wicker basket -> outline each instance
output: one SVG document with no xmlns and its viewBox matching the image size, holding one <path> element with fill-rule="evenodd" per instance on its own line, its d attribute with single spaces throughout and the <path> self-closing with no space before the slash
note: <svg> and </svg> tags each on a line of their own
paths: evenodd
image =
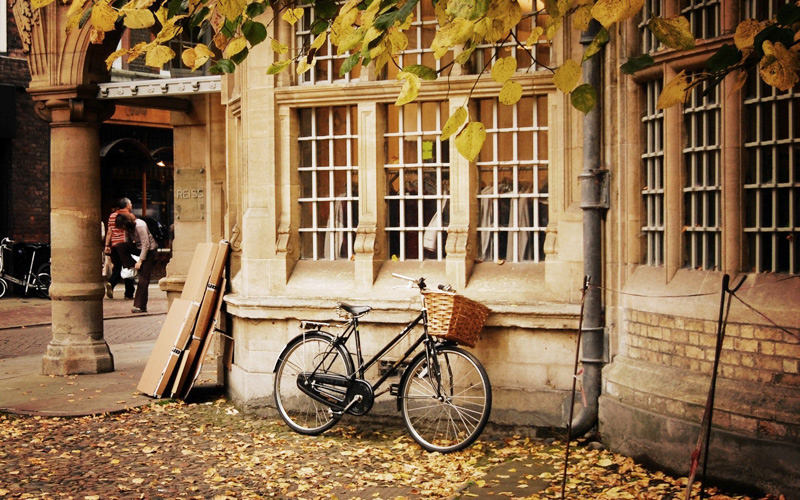
<svg viewBox="0 0 800 500">
<path fill-rule="evenodd" d="M 433 335 L 471 347 L 475 346 L 489 312 L 486 306 L 460 295 L 444 292 L 430 291 L 425 293 L 425 298 L 428 314 L 428 332 Z"/>
</svg>

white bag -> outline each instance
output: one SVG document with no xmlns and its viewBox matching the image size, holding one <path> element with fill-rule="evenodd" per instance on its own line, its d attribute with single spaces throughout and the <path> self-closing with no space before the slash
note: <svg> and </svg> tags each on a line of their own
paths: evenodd
<svg viewBox="0 0 800 500">
<path fill-rule="evenodd" d="M 136 269 L 134 268 L 122 268 L 120 272 L 120 275 L 123 280 L 127 279 L 131 279 L 136 277 L 138 273 Z"/>
</svg>

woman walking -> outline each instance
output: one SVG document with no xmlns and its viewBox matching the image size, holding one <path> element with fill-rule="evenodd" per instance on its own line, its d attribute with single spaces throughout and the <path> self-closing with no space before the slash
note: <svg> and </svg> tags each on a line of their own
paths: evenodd
<svg viewBox="0 0 800 500">
<path fill-rule="evenodd" d="M 131 313 L 142 313 L 147 311 L 148 291 L 150 279 L 154 266 L 158 244 L 150 232 L 144 220 L 137 218 L 134 214 L 121 212 L 116 218 L 115 222 L 116 226 L 128 232 L 129 239 L 124 243 L 119 244 L 114 247 L 118 254 L 123 267 L 128 268 L 134 268 L 138 273 L 138 281 Z M 138 256 L 138 263 L 132 256 Z"/>
</svg>

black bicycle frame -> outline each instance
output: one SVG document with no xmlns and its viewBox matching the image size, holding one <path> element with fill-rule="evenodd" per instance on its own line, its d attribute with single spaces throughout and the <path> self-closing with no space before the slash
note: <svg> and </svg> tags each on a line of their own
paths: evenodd
<svg viewBox="0 0 800 500">
<path fill-rule="evenodd" d="M 339 345 L 344 345 L 355 332 L 356 352 L 358 359 L 358 366 L 353 374 L 347 378 L 349 383 L 358 378 L 365 379 L 365 373 L 371 367 L 387 353 L 392 349 L 418 325 L 422 323 L 424 328 L 424 332 L 403 355 L 400 359 L 396 361 L 388 371 L 376 382 L 372 384 L 373 390 L 379 388 L 418 347 L 430 337 L 427 333 L 427 312 L 424 310 L 411 322 L 393 339 L 376 354 L 365 363 L 363 357 L 361 348 L 360 333 L 358 329 L 358 318 L 353 318 L 351 323 L 342 335 L 336 337 L 333 346 L 334 348 Z M 325 357 L 323 361 L 315 368 L 315 372 L 323 365 Z"/>
</svg>

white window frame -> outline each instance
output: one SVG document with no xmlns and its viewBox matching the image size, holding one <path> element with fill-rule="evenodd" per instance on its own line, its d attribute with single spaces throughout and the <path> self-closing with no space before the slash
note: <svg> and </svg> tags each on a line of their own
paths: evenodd
<svg viewBox="0 0 800 500">
<path fill-rule="evenodd" d="M 721 212 L 721 148 L 722 117 L 719 86 L 714 87 L 705 97 L 701 95 L 707 88 L 707 84 L 703 84 L 692 91 L 683 113 L 686 141 L 682 150 L 685 169 L 683 193 L 684 231 L 684 266 L 691 269 L 716 270 L 720 269 L 721 251 L 721 231 L 720 224 Z"/>
<path fill-rule="evenodd" d="M 791 118 L 800 112 L 800 92 L 794 91 L 782 92 L 759 82 L 755 87 L 755 95 L 743 98 L 743 106 L 753 110 L 748 117 L 749 127 L 755 126 L 755 137 L 745 136 L 743 146 L 745 158 L 755 159 L 756 165 L 749 165 L 750 160 L 745 160 L 745 171 L 751 173 L 750 179 L 746 173 L 743 179 L 744 197 L 743 244 L 748 251 L 747 260 L 742 264 L 746 270 L 754 272 L 779 272 L 800 275 L 800 221 L 797 216 L 800 199 L 800 157 L 792 154 L 792 149 L 800 148 L 800 130 L 793 130 L 798 123 Z M 786 137 L 781 137 L 777 117 L 782 108 L 788 118 L 789 128 Z M 788 246 L 788 269 L 780 269 L 778 249 L 782 243 Z M 782 215 L 787 218 L 787 224 L 779 224 Z M 780 173 L 780 166 L 785 166 L 785 176 Z M 786 206 L 781 207 L 782 195 Z M 765 90 L 769 91 L 769 95 L 761 94 Z M 762 164 L 769 159 L 770 165 Z"/>
<path fill-rule="evenodd" d="M 690 28 L 695 37 L 699 39 L 709 39 L 714 38 L 720 35 L 722 29 L 721 16 L 722 6 L 720 0 L 689 0 L 690 5 L 680 10 L 681 14 L 689 20 Z M 710 33 L 706 31 L 710 22 L 714 32 Z M 708 16 L 714 16 L 714 19 L 709 20 Z"/>
<path fill-rule="evenodd" d="M 644 263 L 649 266 L 660 266 L 664 265 L 665 241 L 665 189 L 665 179 L 664 175 L 665 161 L 664 149 L 665 137 L 665 123 L 663 110 L 657 109 L 656 104 L 663 87 L 661 78 L 644 83 L 645 105 L 642 121 L 645 143 L 645 150 L 642 154 L 643 177 L 644 183 L 642 190 L 642 197 L 644 205 L 644 224 L 642 228 L 642 233 L 645 239 L 645 248 Z"/>
<path fill-rule="evenodd" d="M 511 107 L 513 125 L 509 128 L 499 128 L 498 109 L 502 106 L 496 98 L 485 100 L 492 101 L 492 117 L 480 117 L 486 128 L 486 140 L 477 163 L 480 178 L 482 171 L 490 170 L 492 174 L 492 183 L 484 187 L 477 196 L 482 215 L 476 222 L 479 239 L 478 257 L 485 261 L 503 261 L 532 263 L 544 261 L 543 243 L 546 235 L 546 227 L 539 224 L 541 216 L 540 209 L 548 207 L 549 195 L 539 183 L 539 171 L 545 169 L 549 181 L 549 162 L 539 149 L 539 134 L 546 134 L 549 127 L 540 125 L 538 100 L 541 96 L 533 95 L 532 126 L 528 127 L 519 126 L 519 107 L 517 103 Z M 513 159 L 509 161 L 499 160 L 500 134 L 512 134 Z M 532 133 L 532 159 L 520 159 L 518 154 L 520 137 L 524 133 Z M 520 168 L 532 168 L 532 185 L 528 193 L 521 186 L 519 172 Z M 507 227 L 500 227 L 500 200 L 509 200 L 509 221 Z M 521 236 L 530 232 L 530 259 L 525 259 L 525 255 L 520 255 Z M 527 226 L 519 226 L 521 211 L 527 204 L 531 204 L 532 218 Z M 501 187 L 500 168 L 512 170 L 512 185 L 507 186 L 507 190 Z M 500 254 L 500 233 L 507 233 L 505 255 Z M 491 219 L 489 225 L 483 224 L 485 218 Z M 529 254 L 527 247 L 524 253 Z"/>
<path fill-rule="evenodd" d="M 353 173 L 358 174 L 358 165 L 352 165 L 353 149 L 358 147 L 358 135 L 354 128 L 358 125 L 352 121 L 352 106 L 321 106 L 306 108 L 311 113 L 310 136 L 298 136 L 298 143 L 308 142 L 311 146 L 311 165 L 298 165 L 300 177 L 300 195 L 297 199 L 302 211 L 304 205 L 310 205 L 311 221 L 305 221 L 301 218 L 299 230 L 301 241 L 301 248 L 305 248 L 302 242 L 304 234 L 312 234 L 311 256 L 300 256 L 304 260 L 350 260 L 353 256 L 353 247 L 357 223 L 355 223 L 358 206 L 358 194 L 353 183 Z M 329 191 L 335 188 L 335 177 L 337 172 L 344 172 L 346 181 L 344 194 L 318 193 L 318 176 L 327 175 Z M 346 108 L 346 134 L 336 136 L 333 124 L 334 107 Z M 328 135 L 317 136 L 317 110 L 321 108 L 328 108 Z M 334 143 L 338 140 L 344 140 L 346 145 L 346 165 L 336 165 L 334 159 Z M 328 141 L 328 166 L 317 166 L 317 148 L 320 141 Z M 302 172 L 309 172 L 311 180 L 311 196 L 303 197 Z M 318 218 L 320 205 L 327 205 L 328 218 L 323 227 Z M 340 255 L 343 247 L 346 251 L 346 256 Z M 341 214 L 344 219 L 340 221 L 336 214 Z M 323 235 L 323 243 L 319 241 L 319 235 Z M 297 113 L 302 113 L 298 108 Z"/>
<path fill-rule="evenodd" d="M 316 55 L 314 58 L 316 62 L 312 68 L 304 73 L 297 76 L 297 85 L 338 84 L 359 81 L 359 78 L 352 76 L 352 72 L 347 73 L 342 77 L 338 76 L 338 71 L 333 70 L 335 66 L 334 61 L 343 61 L 352 55 L 349 51 L 342 55 L 337 55 L 336 50 L 328 36 L 325 42 L 325 55 Z M 310 47 L 316 37 L 310 30 L 310 24 L 308 29 L 303 29 L 306 23 L 311 23 L 314 18 L 314 10 L 313 6 L 304 7 L 305 12 L 302 17 L 296 25 L 294 33 L 294 38 L 298 51 L 302 49 L 306 46 Z M 325 65 L 327 70 L 328 78 L 324 80 L 317 79 L 317 68 L 321 65 Z"/>
<path fill-rule="evenodd" d="M 401 146 L 406 138 L 416 143 L 416 161 L 411 161 L 405 157 L 404 147 L 398 147 L 399 158 L 395 164 L 390 158 L 386 158 L 385 167 L 388 180 L 391 172 L 397 171 L 398 175 L 397 181 L 401 191 L 396 194 L 391 194 L 388 185 L 385 199 L 387 206 L 387 219 L 385 228 L 387 235 L 387 244 L 391 247 L 391 234 L 396 233 L 400 252 L 394 256 L 400 261 L 413 260 L 442 260 L 446 257 L 445 248 L 446 227 L 443 222 L 448 217 L 449 205 L 449 177 L 450 161 L 443 162 L 446 145 L 440 141 L 441 129 L 448 117 L 442 113 L 443 101 L 428 101 L 436 105 L 435 130 L 426 130 L 423 114 L 423 102 L 396 107 L 398 123 L 396 132 L 385 131 L 384 140 L 397 140 Z M 422 137 L 431 138 L 435 161 L 430 163 L 424 162 Z M 436 180 L 435 193 L 424 193 L 425 174 L 434 169 Z M 405 130 L 405 114 L 416 107 L 416 116 L 412 117 L 416 124 L 414 132 Z M 416 176 L 417 193 L 407 193 L 404 188 L 406 181 L 406 175 Z M 435 202 L 435 214 L 431 220 L 423 220 L 425 201 Z M 408 238 L 413 235 L 417 240 L 417 255 L 407 255 L 406 250 Z M 415 226 L 405 219 L 408 208 L 416 209 L 417 222 Z M 392 204 L 398 212 L 398 225 L 392 225 L 388 219 Z M 426 249 L 435 252 L 435 258 L 425 258 Z M 426 248 L 426 243 L 434 248 Z"/>
</svg>

